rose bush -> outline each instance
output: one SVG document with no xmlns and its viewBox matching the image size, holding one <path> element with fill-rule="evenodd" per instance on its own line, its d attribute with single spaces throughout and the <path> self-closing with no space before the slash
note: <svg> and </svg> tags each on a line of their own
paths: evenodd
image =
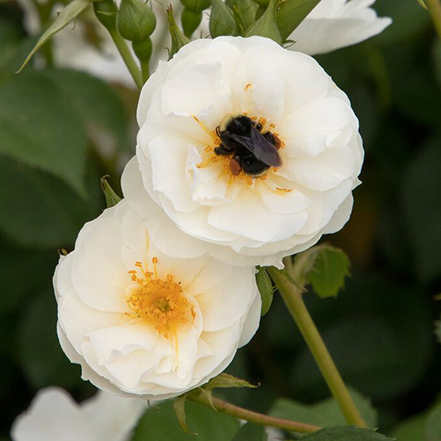
<svg viewBox="0 0 441 441">
<path fill-rule="evenodd" d="M 89 380 L 96 386 L 107 391 L 150 398 L 165 398 L 179 395 L 204 383 L 224 370 L 234 357 L 237 348 L 247 343 L 258 327 L 261 301 L 255 281 L 255 271 L 251 268 L 236 268 L 221 263 L 207 256 L 177 259 L 164 254 L 150 240 L 150 233 L 126 202 L 122 201 L 116 206 L 107 210 L 98 218 L 84 226 L 79 235 L 73 252 L 61 258 L 54 277 L 54 284 L 58 305 L 58 332 L 61 345 L 72 362 L 81 364 L 83 378 Z"/>
<path fill-rule="evenodd" d="M 153 241 L 164 253 L 184 256 L 190 251 L 195 258 L 209 252 L 218 259 L 237 265 L 281 265 L 282 257 L 304 250 L 318 241 L 322 235 L 339 231 L 348 219 L 352 208 L 352 191 L 359 183 L 358 179 L 363 159 L 362 141 L 358 131 L 358 121 L 351 108 L 348 98 L 334 83 L 313 58 L 303 54 L 286 50 L 269 39 L 261 38 L 221 37 L 214 40 L 199 40 L 186 45 L 170 62 L 161 64 L 142 90 L 137 115 L 140 128 L 137 143 L 137 157 L 139 169 L 132 163 L 127 166 L 123 178 L 123 190 L 126 198 L 148 227 Z M 243 115 L 254 119 L 280 139 L 279 154 L 283 164 L 279 167 L 272 167 L 260 177 L 251 177 L 242 170 L 238 175 L 231 169 L 231 157 L 216 155 L 215 148 L 219 146 L 218 127 L 227 115 Z"/>
</svg>

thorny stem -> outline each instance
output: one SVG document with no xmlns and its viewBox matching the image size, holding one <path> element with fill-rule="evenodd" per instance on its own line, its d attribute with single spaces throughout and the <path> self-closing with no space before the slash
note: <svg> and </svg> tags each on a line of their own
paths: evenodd
<svg viewBox="0 0 441 441">
<path fill-rule="evenodd" d="M 289 311 L 294 319 L 318 366 L 331 392 L 339 406 L 348 424 L 363 427 L 367 426 L 356 407 L 340 374 L 336 367 L 324 342 L 312 318 L 307 309 L 302 297 L 302 290 L 291 282 L 285 274 L 275 268 L 268 268 L 269 273 L 276 285 Z"/>
<path fill-rule="evenodd" d="M 135 82 L 140 91 L 144 83 L 143 81 L 141 72 L 124 39 L 119 35 L 119 34 L 115 27 L 114 29 L 109 29 L 109 32 L 122 58 Z"/>
<path fill-rule="evenodd" d="M 213 408 L 218 411 L 242 420 L 262 425 L 279 428 L 283 430 L 305 434 L 313 433 L 321 429 L 321 427 L 289 420 L 273 417 L 246 409 L 240 407 L 226 402 L 212 396 L 212 402 L 203 394 L 194 391 L 186 397 L 190 400 L 196 402 L 205 406 Z"/>
</svg>

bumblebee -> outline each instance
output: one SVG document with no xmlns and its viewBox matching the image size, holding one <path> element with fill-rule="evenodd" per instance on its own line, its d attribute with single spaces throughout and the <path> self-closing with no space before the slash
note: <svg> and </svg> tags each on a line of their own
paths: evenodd
<svg viewBox="0 0 441 441">
<path fill-rule="evenodd" d="M 222 156 L 230 156 L 230 168 L 233 175 L 238 176 L 242 170 L 247 174 L 253 177 L 258 177 L 262 175 L 271 167 L 279 167 L 282 163 L 278 150 L 280 147 L 280 140 L 273 134 L 269 131 L 262 133 L 263 127 L 259 122 L 255 122 L 247 116 L 243 115 L 227 115 L 217 128 L 216 133 L 219 137 L 221 142 L 219 146 L 214 149 L 215 154 Z"/>
</svg>

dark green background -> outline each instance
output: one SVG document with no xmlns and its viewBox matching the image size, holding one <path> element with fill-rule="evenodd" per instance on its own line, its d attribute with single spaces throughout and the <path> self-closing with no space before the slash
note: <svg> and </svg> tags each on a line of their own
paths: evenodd
<svg viewBox="0 0 441 441">
<path fill-rule="evenodd" d="M 366 153 L 361 185 L 355 192 L 355 207 L 351 220 L 341 233 L 323 239 L 343 248 L 352 259 L 352 275 L 338 299 L 321 300 L 312 292 L 305 299 L 348 385 L 369 397 L 379 412 L 379 428 L 389 434 L 397 424 L 430 408 L 441 396 L 441 347 L 435 336 L 435 322 L 440 316 L 440 303 L 433 298 L 440 291 L 441 271 L 441 46 L 434 33 L 428 13 L 413 0 L 378 0 L 376 6 L 381 15 L 391 16 L 395 23 L 378 37 L 357 46 L 317 58 L 350 98 L 360 122 Z M 13 419 L 25 409 L 39 388 L 55 385 L 62 386 L 80 400 L 92 395 L 94 389 L 80 379 L 80 369 L 70 364 L 59 347 L 55 332 L 56 308 L 50 281 L 61 247 L 71 251 L 76 236 L 83 223 L 96 217 L 105 206 L 98 179 L 106 173 L 117 190 L 121 166 L 134 152 L 133 128 L 136 94 L 112 87 L 87 75 L 53 68 L 38 72 L 29 67 L 20 75 L 12 74 L 35 40 L 28 38 L 22 28 L 20 8 L 12 2 L 0 5 L 0 426 L 0 435 L 7 438 Z M 296 328 L 276 294 L 271 310 L 262 320 L 261 327 L 249 346 L 240 351 L 228 371 L 261 385 L 257 390 L 240 389 L 222 394 L 240 405 L 267 412 L 279 396 L 311 404 L 330 395 Z M 116 147 L 112 158 L 99 153 L 91 126 L 106 132 Z"/>
</svg>

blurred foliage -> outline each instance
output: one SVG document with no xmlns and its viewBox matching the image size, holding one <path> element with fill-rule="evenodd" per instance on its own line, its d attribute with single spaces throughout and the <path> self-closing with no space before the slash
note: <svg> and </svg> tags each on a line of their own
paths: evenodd
<svg viewBox="0 0 441 441">
<path fill-rule="evenodd" d="M 342 232 L 324 239 L 346 251 L 353 267 L 344 291 L 336 298 L 323 299 L 309 293 L 304 297 L 345 380 L 358 394 L 373 427 L 377 409 L 379 430 L 403 441 L 441 441 L 441 407 L 434 407 L 441 393 L 441 347 L 433 331 L 441 310 L 434 297 L 441 289 L 441 44 L 437 41 L 427 12 L 414 0 L 376 0 L 378 13 L 392 17 L 395 23 L 382 34 L 365 43 L 317 58 L 349 97 L 358 116 L 366 150 L 366 160 L 362 175 L 363 185 L 356 190 L 353 216 Z M 61 351 L 56 338 L 56 309 L 50 279 L 58 258 L 57 248 L 71 249 L 80 226 L 97 216 L 107 205 L 100 189 L 100 178 L 105 175 L 118 194 L 121 168 L 134 151 L 134 94 L 83 73 L 53 67 L 38 71 L 30 65 L 19 76 L 13 73 L 36 42 L 23 31 L 21 11 L 16 3 L 0 4 L 0 319 L 0 358 L 2 377 L 0 384 L 0 437 L 7 437 L 13 419 L 25 409 L 39 388 L 50 385 L 66 387 L 79 401 L 93 394 L 94 388 L 80 379 L 78 367 L 70 364 Z M 258 389 L 220 390 L 217 395 L 258 411 L 268 411 L 324 425 L 328 416 L 334 424 L 342 421 L 314 363 L 277 292 L 272 305 L 252 343 L 240 351 L 227 372 L 261 385 Z M 230 440 L 265 439 L 252 425 L 239 430 L 238 421 L 192 403 L 187 403 L 189 429 L 199 433 L 198 440 Z M 133 440 L 150 439 L 143 435 L 147 429 L 152 440 L 196 439 L 180 430 L 169 402 L 146 412 Z M 163 427 L 153 436 L 152 427 Z"/>
</svg>

